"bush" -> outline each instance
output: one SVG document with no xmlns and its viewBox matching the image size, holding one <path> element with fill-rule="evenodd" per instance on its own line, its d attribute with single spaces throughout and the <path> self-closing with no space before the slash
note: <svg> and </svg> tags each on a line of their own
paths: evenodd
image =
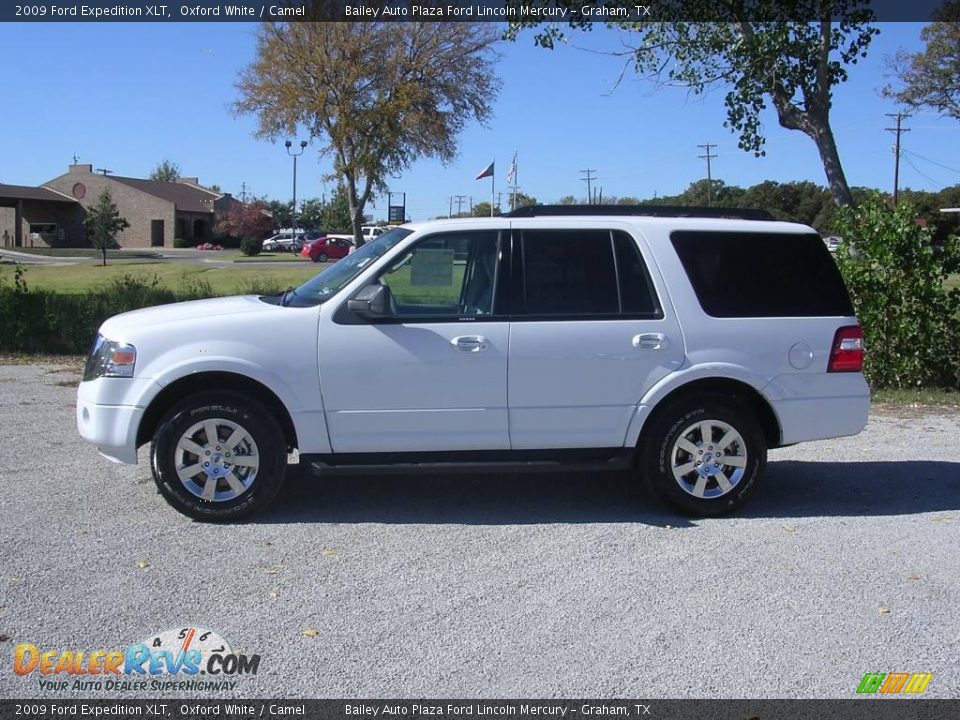
<svg viewBox="0 0 960 720">
<path fill-rule="evenodd" d="M 866 349 L 865 373 L 873 386 L 879 388 L 906 388 L 927 387 L 958 388 L 960 382 L 960 289 L 947 290 L 943 283 L 960 262 L 960 239 L 953 237 L 936 247 L 933 242 L 934 229 L 918 226 L 916 209 L 906 202 L 894 209 L 888 208 L 878 194 L 854 208 L 840 210 L 837 227 L 843 239 L 836 254 L 838 264 L 850 291 L 855 310 L 864 329 Z"/>
<path fill-rule="evenodd" d="M 193 247 L 193 244 L 189 241 L 183 238 L 174 238 L 174 248 L 181 249 Z"/>
<path fill-rule="evenodd" d="M 262 240 L 248 236 L 241 239 L 240 247 L 242 254 L 246 256 L 256 256 L 262 251 Z"/>
<path fill-rule="evenodd" d="M 159 286 L 159 279 L 155 276 L 148 280 L 127 276 L 117 279 L 100 289 L 81 294 L 63 294 L 50 291 L 35 291 L 28 288 L 24 268 L 17 266 L 13 287 L 0 282 L 0 351 L 36 353 L 84 354 L 88 352 L 99 327 L 107 318 L 122 312 L 184 300 L 213 296 L 208 283 L 199 279 L 176 293 Z"/>
</svg>

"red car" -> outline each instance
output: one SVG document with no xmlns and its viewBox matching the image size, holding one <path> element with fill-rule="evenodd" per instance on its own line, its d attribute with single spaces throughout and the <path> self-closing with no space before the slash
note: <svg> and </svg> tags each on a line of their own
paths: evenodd
<svg viewBox="0 0 960 720">
<path fill-rule="evenodd" d="M 349 240 L 331 237 L 322 237 L 305 244 L 301 252 L 302 257 L 308 257 L 315 262 L 326 262 L 330 259 L 339 259 L 345 257 L 350 251 L 352 244 Z"/>
</svg>

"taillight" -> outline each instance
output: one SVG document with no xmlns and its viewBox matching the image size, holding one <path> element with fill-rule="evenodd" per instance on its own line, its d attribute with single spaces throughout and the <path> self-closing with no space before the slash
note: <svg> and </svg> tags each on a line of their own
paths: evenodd
<svg viewBox="0 0 960 720">
<path fill-rule="evenodd" d="M 863 368 L 864 351 L 863 332 L 859 325 L 841 327 L 835 333 L 827 368 L 828 372 L 861 372 Z"/>
</svg>

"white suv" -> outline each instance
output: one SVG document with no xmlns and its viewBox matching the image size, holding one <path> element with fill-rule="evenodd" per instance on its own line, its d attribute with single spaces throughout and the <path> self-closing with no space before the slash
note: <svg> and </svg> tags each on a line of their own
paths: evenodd
<svg viewBox="0 0 960 720">
<path fill-rule="evenodd" d="M 868 420 L 869 390 L 864 378 L 862 334 L 840 275 L 823 241 L 809 227 L 770 220 L 758 211 L 566 206 L 525 208 L 502 218 L 435 221 L 395 228 L 284 295 L 230 297 L 154 307 L 112 317 L 101 328 L 78 391 L 77 420 L 80 434 L 115 462 L 137 463 L 137 448 L 149 442 L 152 471 L 159 489 L 174 508 L 196 519 L 229 520 L 265 507 L 281 488 L 292 448 L 314 472 L 456 471 L 457 467 L 501 469 L 631 468 L 663 498 L 682 511 L 703 515 L 729 513 L 747 499 L 764 473 L 768 448 L 858 433 Z"/>
</svg>

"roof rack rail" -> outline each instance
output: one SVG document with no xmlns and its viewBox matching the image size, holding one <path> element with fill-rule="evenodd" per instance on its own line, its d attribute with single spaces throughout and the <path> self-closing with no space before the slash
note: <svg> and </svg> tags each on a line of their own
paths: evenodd
<svg viewBox="0 0 960 720">
<path fill-rule="evenodd" d="M 763 221 L 776 220 L 767 210 L 744 208 L 728 208 L 672 206 L 608 205 L 534 205 L 519 208 L 503 214 L 502 217 L 513 218 L 552 216 L 632 216 L 737 219 Z"/>
</svg>

